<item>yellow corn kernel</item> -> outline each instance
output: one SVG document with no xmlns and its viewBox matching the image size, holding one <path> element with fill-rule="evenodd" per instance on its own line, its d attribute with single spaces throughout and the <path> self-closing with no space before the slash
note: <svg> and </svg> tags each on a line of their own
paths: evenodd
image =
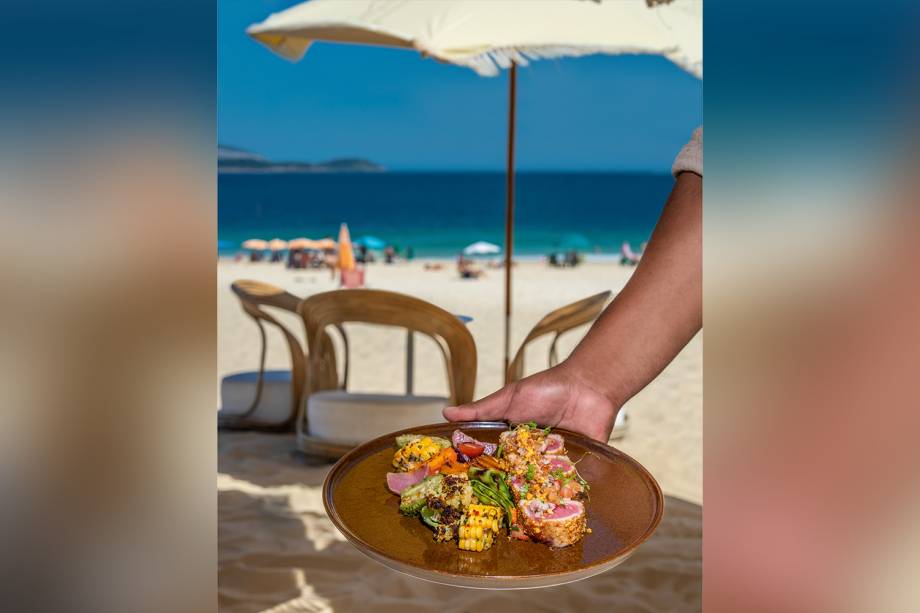
<svg viewBox="0 0 920 613">
<path fill-rule="evenodd" d="M 474 504 L 469 506 L 461 520 L 458 532 L 458 545 L 460 549 L 477 552 L 489 549 L 493 542 L 493 535 L 498 533 L 501 524 L 502 510 L 498 507 L 488 505 Z"/>
<path fill-rule="evenodd" d="M 395 468 L 403 470 L 411 470 L 420 466 L 431 459 L 441 451 L 441 447 L 429 437 L 423 438 L 409 443 L 395 453 L 392 464 Z"/>
</svg>

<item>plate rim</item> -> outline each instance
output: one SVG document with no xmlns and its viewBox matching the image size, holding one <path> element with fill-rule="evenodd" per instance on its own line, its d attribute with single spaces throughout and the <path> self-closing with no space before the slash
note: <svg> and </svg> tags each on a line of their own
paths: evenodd
<svg viewBox="0 0 920 613">
<path fill-rule="evenodd" d="M 354 458 L 384 439 L 393 439 L 397 436 L 431 428 L 441 428 L 452 425 L 459 429 L 466 428 L 507 429 L 511 427 L 507 421 L 471 421 L 466 422 L 444 422 L 419 425 L 379 436 L 364 442 L 349 451 L 334 464 L 324 479 L 322 494 L 324 508 L 328 517 L 343 536 L 362 553 L 380 563 L 374 556 L 369 555 L 365 548 L 380 557 L 402 566 L 420 570 L 427 574 L 445 578 L 482 579 L 496 582 L 559 578 L 595 569 L 597 571 L 582 577 L 587 578 L 605 571 L 608 564 L 618 565 L 628 558 L 655 533 L 662 519 L 665 501 L 661 488 L 654 476 L 639 462 L 621 450 L 576 432 L 554 426 L 553 431 L 579 439 L 579 445 L 600 449 L 604 453 L 612 453 L 632 465 L 645 476 L 655 498 L 656 510 L 649 525 L 640 537 L 615 555 L 575 569 L 529 575 L 487 575 L 451 572 L 426 568 L 399 560 L 361 539 L 346 526 L 332 504 L 332 480 Z M 388 566 L 392 570 L 437 583 L 438 581 Z M 458 586 L 457 582 L 445 584 Z"/>
</svg>

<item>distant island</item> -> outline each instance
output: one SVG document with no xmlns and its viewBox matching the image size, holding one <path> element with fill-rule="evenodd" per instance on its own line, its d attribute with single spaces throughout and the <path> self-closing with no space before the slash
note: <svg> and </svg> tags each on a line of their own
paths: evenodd
<svg viewBox="0 0 920 613">
<path fill-rule="evenodd" d="M 371 161 L 357 158 L 338 159 L 322 162 L 314 163 L 290 161 L 273 161 L 255 153 L 239 148 L 222 145 L 218 145 L 218 173 L 313 173 L 336 172 L 380 172 L 385 171 L 384 167 Z"/>
</svg>

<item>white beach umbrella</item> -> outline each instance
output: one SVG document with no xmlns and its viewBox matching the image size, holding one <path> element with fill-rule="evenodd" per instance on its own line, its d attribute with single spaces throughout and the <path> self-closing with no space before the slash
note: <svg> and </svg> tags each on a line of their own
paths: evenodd
<svg viewBox="0 0 920 613">
<path fill-rule="evenodd" d="M 511 264 L 513 247 L 515 115 L 516 111 L 516 68 L 532 59 L 595 54 L 652 54 L 664 57 L 696 76 L 702 78 L 702 0 L 488 0 L 430 0 L 404 1 L 382 0 L 312 0 L 291 7 L 247 28 L 247 33 L 283 57 L 299 61 L 314 41 L 376 45 L 418 50 L 423 56 L 470 68 L 484 76 L 494 76 L 503 68 L 509 68 L 509 112 L 507 150 L 505 261 L 505 371 L 510 356 Z"/>
<path fill-rule="evenodd" d="M 242 244 L 243 249 L 260 251 L 264 250 L 268 247 L 268 243 L 262 239 L 253 238 L 245 240 Z"/>
<path fill-rule="evenodd" d="M 278 238 L 274 238 L 268 242 L 268 248 L 273 251 L 280 251 L 288 248 L 288 243 L 282 239 Z"/>
<path fill-rule="evenodd" d="M 305 237 L 298 237 L 300 238 L 295 238 L 288 241 L 288 248 L 293 250 L 294 249 L 311 249 L 315 248 L 315 241 L 312 240 Z"/>
<path fill-rule="evenodd" d="M 301 59 L 313 41 L 322 41 L 378 45 L 413 49 L 441 61 L 469 67 L 484 76 L 493 76 L 513 63 L 526 66 L 528 59 L 594 54 L 653 54 L 665 57 L 697 76 L 702 76 L 702 0 L 544 0 L 525 2 L 518 0 L 492 0 L 486 1 L 452 0 L 396 1 L 388 0 L 310 0 L 273 15 L 247 29 L 247 33 L 280 55 L 293 60 Z"/>
<path fill-rule="evenodd" d="M 483 241 L 478 241 L 469 245 L 463 249 L 463 254 L 468 255 L 494 255 L 501 252 L 501 247 L 497 245 Z"/>
</svg>

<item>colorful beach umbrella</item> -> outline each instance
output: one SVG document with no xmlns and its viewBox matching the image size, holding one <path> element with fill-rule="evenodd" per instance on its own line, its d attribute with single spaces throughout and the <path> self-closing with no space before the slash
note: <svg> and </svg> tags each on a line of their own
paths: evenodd
<svg viewBox="0 0 920 613">
<path fill-rule="evenodd" d="M 328 237 L 314 241 L 312 241 L 314 249 L 323 250 L 332 250 L 336 248 L 336 241 Z"/>
<path fill-rule="evenodd" d="M 288 245 L 287 241 L 285 241 L 279 238 L 274 238 L 268 242 L 268 248 L 273 251 L 279 251 L 287 249 Z"/>
<path fill-rule="evenodd" d="M 355 269 L 356 263 L 347 224 L 341 223 L 338 239 L 338 267 L 342 270 L 351 270 Z"/>
<path fill-rule="evenodd" d="M 259 251 L 267 249 L 268 244 L 265 240 L 253 238 L 245 240 L 242 244 L 242 247 L 245 249 Z"/>
<path fill-rule="evenodd" d="M 501 247 L 497 245 L 483 241 L 478 241 L 469 245 L 463 249 L 463 255 L 495 255 L 501 253 Z"/>
<path fill-rule="evenodd" d="M 581 234 L 573 233 L 564 235 L 558 243 L 558 248 L 568 251 L 588 251 L 592 249 L 592 244 L 588 238 Z"/>
<path fill-rule="evenodd" d="M 248 27 L 247 34 L 289 60 L 300 60 L 314 41 L 363 44 L 412 49 L 443 62 L 468 67 L 483 76 L 496 76 L 502 68 L 509 68 L 505 245 L 505 373 L 510 355 L 510 333 L 514 203 L 514 158 L 517 66 L 526 64 L 532 59 L 603 54 L 647 54 L 663 56 L 695 76 L 702 78 L 702 0 L 544 0 L 526 3 L 514 0 L 469 1 L 465 0 L 431 0 L 412 2 L 395 2 L 388 0 L 310 0 L 269 16 L 265 21 Z"/>
<path fill-rule="evenodd" d="M 361 245 L 369 249 L 379 250 L 385 248 L 387 243 L 383 240 L 374 236 L 366 235 L 353 240 L 353 244 L 357 245 Z"/>
</svg>

